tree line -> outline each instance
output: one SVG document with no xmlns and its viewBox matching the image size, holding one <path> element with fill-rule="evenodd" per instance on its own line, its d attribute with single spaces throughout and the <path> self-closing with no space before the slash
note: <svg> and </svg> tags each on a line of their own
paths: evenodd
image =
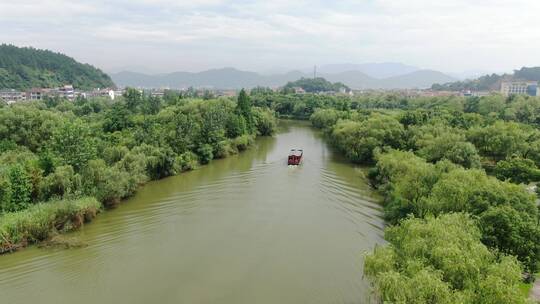
<svg viewBox="0 0 540 304">
<path fill-rule="evenodd" d="M 113 206 L 136 191 L 138 187 L 148 181 L 162 178 L 195 168 L 216 158 L 222 158 L 246 149 L 257 135 L 272 135 L 277 124 L 271 110 L 252 106 L 249 96 L 242 90 L 237 99 L 223 98 L 205 100 L 188 98 L 178 94 L 167 94 L 164 98 L 148 96 L 135 89 L 128 89 L 123 97 L 116 101 L 80 98 L 73 102 L 56 98 L 46 99 L 42 101 L 0 105 L 0 223 L 0 247 L 21 245 L 30 225 L 36 225 L 45 218 L 55 218 L 35 210 L 42 210 L 41 205 L 54 204 L 65 204 L 69 200 L 74 207 L 80 199 L 95 207 L 95 201 L 106 206 Z M 47 222 L 46 232 L 66 225 Z M 33 221 L 20 221 L 29 214 L 38 214 Z M 63 212 L 63 208 L 48 208 L 49 212 Z M 27 236 L 26 240 L 32 241 L 34 237 Z"/>
<path fill-rule="evenodd" d="M 303 119 L 309 118 L 314 126 L 323 130 L 337 150 L 356 163 L 370 165 L 369 178 L 373 186 L 384 195 L 384 216 L 390 225 L 384 233 L 388 246 L 379 246 L 366 256 L 364 273 L 370 279 L 382 301 L 390 303 L 526 303 L 525 296 L 520 293 L 519 286 L 523 279 L 531 282 L 540 265 L 540 220 L 536 194 L 532 190 L 540 179 L 540 98 L 521 96 L 452 97 L 410 98 L 394 94 L 377 94 L 352 97 L 273 93 L 259 89 L 253 96 L 254 103 L 269 107 L 281 116 Z"/>
</svg>

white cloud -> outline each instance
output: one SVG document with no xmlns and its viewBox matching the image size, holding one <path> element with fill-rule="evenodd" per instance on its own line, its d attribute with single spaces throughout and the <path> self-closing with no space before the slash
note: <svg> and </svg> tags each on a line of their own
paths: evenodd
<svg viewBox="0 0 540 304">
<path fill-rule="evenodd" d="M 537 16 L 540 11 L 540 1 L 524 0 L 507 1 L 499 0 L 478 0 L 473 2 L 465 0 L 442 1 L 414 0 L 364 0 L 324 1 L 200 0 L 196 1 L 160 0 L 71 1 L 65 0 L 18 0 L 0 0 L 0 42 L 51 48 L 104 67 L 125 66 L 136 60 L 136 65 L 144 65 L 145 61 L 160 69 L 199 69 L 229 65 L 253 69 L 264 69 L 278 65 L 295 68 L 313 64 L 346 62 L 395 61 L 449 71 L 477 69 L 507 70 L 524 65 L 540 65 L 540 22 Z"/>
</svg>

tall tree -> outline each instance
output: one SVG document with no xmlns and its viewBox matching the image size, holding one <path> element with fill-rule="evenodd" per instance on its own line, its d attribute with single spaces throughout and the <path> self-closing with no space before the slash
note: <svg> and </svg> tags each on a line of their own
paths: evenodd
<svg viewBox="0 0 540 304">
<path fill-rule="evenodd" d="M 245 120 L 246 124 L 247 131 L 250 133 L 254 133 L 254 122 L 252 110 L 252 105 L 249 97 L 245 91 L 246 90 L 242 89 L 239 94 L 238 98 L 237 107 L 236 109 L 237 113 L 243 116 Z"/>
</svg>

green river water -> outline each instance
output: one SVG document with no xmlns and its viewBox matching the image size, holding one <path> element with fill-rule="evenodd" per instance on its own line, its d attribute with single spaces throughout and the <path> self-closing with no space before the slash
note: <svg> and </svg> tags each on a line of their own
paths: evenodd
<svg viewBox="0 0 540 304">
<path fill-rule="evenodd" d="M 383 226 L 381 207 L 367 185 L 363 169 L 355 167 L 332 152 L 319 133 L 310 128 L 306 122 L 281 122 L 281 130 L 275 137 L 258 139 L 252 148 L 238 155 L 216 161 L 195 171 L 147 184 L 133 197 L 115 209 L 101 214 L 96 220 L 70 236 L 79 237 L 88 246 L 69 250 L 31 247 L 14 254 L 0 256 L 0 303 L 12 304 L 25 303 L 59 304 L 68 303 L 223 303 L 228 304 L 261 303 L 365 303 L 371 298 L 368 284 L 362 275 L 363 253 L 383 242 Z M 285 158 L 291 148 L 304 148 L 304 163 L 298 167 L 287 167 Z"/>
</svg>

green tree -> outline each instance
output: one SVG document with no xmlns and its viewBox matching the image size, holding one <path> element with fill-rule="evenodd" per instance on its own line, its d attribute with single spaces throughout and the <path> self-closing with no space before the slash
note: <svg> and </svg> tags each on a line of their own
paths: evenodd
<svg viewBox="0 0 540 304">
<path fill-rule="evenodd" d="M 333 142 L 348 158 L 355 162 L 372 162 L 375 149 L 387 147 L 392 148 L 399 148 L 403 145 L 404 130 L 403 126 L 394 118 L 374 113 L 366 120 L 359 122 L 348 120 L 340 120 L 334 127 L 332 133 Z"/>
<path fill-rule="evenodd" d="M 243 117 L 246 123 L 246 126 L 248 133 L 253 133 L 255 127 L 252 110 L 252 105 L 249 97 L 245 91 L 246 90 L 242 89 L 239 94 L 238 96 L 236 112 Z"/>
<path fill-rule="evenodd" d="M 143 94 L 139 90 L 132 88 L 127 88 L 124 94 L 123 95 L 124 99 L 127 109 L 131 111 L 132 112 L 136 112 L 141 105 L 142 107 L 143 101 L 144 103 L 144 98 Z"/>
<path fill-rule="evenodd" d="M 494 172 L 496 177 L 501 180 L 508 180 L 515 183 L 523 183 L 527 184 L 531 182 L 540 180 L 540 171 L 532 160 L 515 156 L 516 157 L 510 157 L 504 160 L 497 162 Z"/>
<path fill-rule="evenodd" d="M 521 278 L 521 270 L 519 264 L 514 258 L 504 256 L 499 259 L 480 242 L 480 233 L 474 222 L 466 214 L 444 214 L 437 218 L 430 217 L 423 219 L 410 218 L 403 221 L 400 225 L 387 228 L 385 236 L 391 246 L 376 249 L 373 254 L 366 256 L 364 272 L 370 278 L 384 303 L 527 303 L 518 288 Z"/>
<path fill-rule="evenodd" d="M 32 183 L 30 178 L 24 169 L 21 165 L 14 165 L 10 167 L 8 174 L 11 196 L 9 204 L 6 206 L 4 206 L 4 210 L 9 212 L 22 210 L 27 208 L 31 204 Z"/>
<path fill-rule="evenodd" d="M 72 122 L 66 122 L 60 127 L 54 131 L 50 144 L 50 149 L 63 163 L 71 166 L 76 170 L 80 169 L 90 160 L 96 158 L 96 147 L 95 140 L 92 136 L 89 127 L 85 125 L 82 121 L 76 121 Z"/>
<path fill-rule="evenodd" d="M 481 215 L 479 222 L 479 226 L 482 231 L 482 241 L 488 246 L 506 254 L 515 255 L 523 263 L 526 271 L 533 274 L 537 272 L 540 261 L 540 227 L 538 224 L 538 219 L 526 213 L 518 211 L 507 205 L 492 207 Z"/>
</svg>

